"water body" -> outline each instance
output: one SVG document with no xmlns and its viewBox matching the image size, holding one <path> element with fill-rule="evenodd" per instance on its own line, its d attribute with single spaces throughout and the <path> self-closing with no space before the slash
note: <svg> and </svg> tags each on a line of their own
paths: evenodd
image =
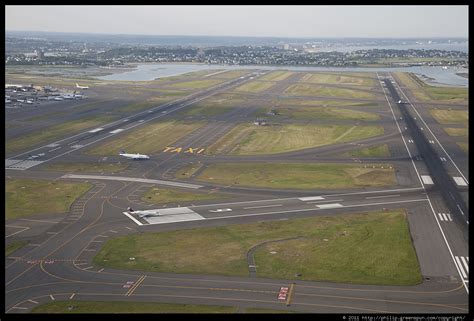
<svg viewBox="0 0 474 321">
<path fill-rule="evenodd" d="M 352 72 L 380 72 L 389 71 L 387 72 L 397 71 L 412 72 L 420 76 L 424 76 L 424 80 L 432 85 L 468 87 L 468 79 L 455 74 L 458 73 L 468 73 L 468 69 L 464 68 L 452 67 L 445 69 L 439 66 L 435 66 L 431 67 L 427 66 L 401 67 L 381 68 L 343 67 L 314 67 L 280 66 L 245 65 L 246 66 L 234 65 L 218 65 L 196 64 L 189 64 L 185 63 L 179 64 L 157 63 L 150 63 L 148 64 L 139 64 L 133 69 L 129 71 L 98 77 L 97 78 L 103 80 L 134 81 L 148 81 L 160 78 L 174 76 L 197 71 L 222 69 L 227 70 L 247 69 L 274 70 L 309 71 Z"/>
<path fill-rule="evenodd" d="M 322 47 L 320 51 L 331 51 L 346 52 L 350 52 L 358 50 L 383 49 L 406 50 L 410 49 L 425 50 L 435 50 L 458 51 L 468 53 L 468 42 L 452 43 L 434 43 L 430 44 L 426 43 L 420 44 L 410 44 L 388 45 L 380 46 L 376 45 L 370 46 L 355 46 L 335 45 L 331 47 Z"/>
</svg>

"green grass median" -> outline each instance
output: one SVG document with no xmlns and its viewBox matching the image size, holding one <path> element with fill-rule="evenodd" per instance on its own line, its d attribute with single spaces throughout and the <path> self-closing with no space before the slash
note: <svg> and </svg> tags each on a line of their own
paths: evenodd
<svg viewBox="0 0 474 321">
<path fill-rule="evenodd" d="M 263 188 L 296 189 L 336 189 L 364 187 L 392 186 L 397 184 L 393 167 L 388 164 L 361 164 L 357 165 L 330 163 L 326 164 L 314 163 L 219 163 L 210 165 L 199 174 L 196 179 L 200 181 L 210 182 L 224 185 L 258 187 Z"/>
<path fill-rule="evenodd" d="M 61 301 L 49 302 L 36 307 L 30 312 L 35 313 L 66 313 L 70 314 L 79 313 L 234 313 L 239 309 L 236 307 L 204 305 L 180 304 L 148 302 L 129 302 L 121 301 L 117 302 L 95 301 L 73 301 Z"/>
<path fill-rule="evenodd" d="M 103 267 L 172 273 L 210 274 L 234 276 L 248 276 L 248 267 L 246 257 L 248 249 L 264 242 L 280 240 L 299 236 L 299 239 L 279 242 L 272 242 L 257 248 L 255 255 L 257 277 L 339 282 L 361 284 L 396 285 L 412 285 L 420 283 L 422 279 L 416 255 L 411 240 L 406 215 L 403 209 L 365 213 L 292 219 L 285 221 L 273 221 L 234 225 L 123 236 L 108 241 L 94 259 L 94 264 Z"/>
<path fill-rule="evenodd" d="M 325 125 L 301 124 L 290 124 L 286 125 L 274 124 L 263 126 L 257 126 L 253 124 L 239 124 L 206 150 L 207 154 L 223 154 L 228 153 L 238 155 L 254 155 L 271 154 L 287 152 L 337 143 L 348 142 L 381 135 L 385 132 L 382 126 Z"/>
<path fill-rule="evenodd" d="M 113 138 L 86 151 L 87 154 L 98 155 L 117 155 L 121 149 L 131 153 L 140 153 L 144 154 L 151 153 L 151 154 L 163 151 L 166 147 L 195 130 L 204 125 L 204 122 L 193 122 L 193 123 L 177 121 L 164 121 L 160 122 L 152 122 L 128 131 L 126 133 L 118 135 Z"/>
<path fill-rule="evenodd" d="M 226 198 L 226 196 L 221 194 L 215 193 L 190 192 L 186 192 L 175 189 L 153 187 L 148 190 L 142 197 L 143 201 L 155 204 L 178 204 L 184 202 L 193 202 L 209 200 L 214 200 Z"/>
<path fill-rule="evenodd" d="M 22 179 L 6 179 L 6 186 L 5 202 L 6 212 L 6 219 L 14 219 L 44 214 L 58 214 L 68 212 L 71 205 L 76 199 L 89 190 L 93 185 L 89 183 L 74 183 L 57 181 Z"/>
</svg>

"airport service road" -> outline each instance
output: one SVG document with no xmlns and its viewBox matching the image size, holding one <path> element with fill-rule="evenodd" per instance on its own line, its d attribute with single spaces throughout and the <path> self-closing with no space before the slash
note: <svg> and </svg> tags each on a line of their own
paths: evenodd
<svg viewBox="0 0 474 321">
<path fill-rule="evenodd" d="M 128 203 L 125 197 L 136 190 L 141 183 L 102 180 L 90 191 L 74 204 L 71 211 L 60 224 L 55 225 L 32 246 L 27 246 L 15 253 L 16 257 L 6 259 L 6 313 L 23 313 L 40 304 L 54 300 L 97 300 L 169 302 L 283 309 L 289 309 L 304 312 L 374 313 L 399 312 L 467 313 L 467 296 L 462 283 L 456 277 L 456 272 L 452 262 L 440 259 L 444 245 L 433 231 L 433 221 L 427 208 L 426 196 L 421 188 L 382 190 L 377 192 L 331 193 L 298 198 L 226 203 L 189 207 L 192 211 L 206 219 L 159 224 L 138 225 L 122 212 Z M 431 278 L 419 285 L 407 287 L 346 285 L 330 283 L 264 279 L 251 277 L 245 278 L 204 275 L 186 275 L 114 270 L 94 266 L 91 262 L 93 257 L 107 240 L 117 236 L 140 232 L 157 231 L 234 223 L 243 223 L 271 219 L 277 219 L 361 212 L 385 208 L 398 208 L 406 206 L 409 210 L 408 216 L 411 231 L 414 235 L 415 245 L 424 276 Z M 284 300 L 278 299 L 280 287 L 292 287 L 292 292 Z M 424 262 L 424 258 L 432 256 L 436 261 L 437 271 L 426 271 L 430 262 Z M 424 251 L 431 251 L 440 253 L 420 253 Z"/>
<path fill-rule="evenodd" d="M 150 121 L 164 117 L 169 114 L 209 97 L 219 92 L 241 84 L 254 77 L 257 73 L 252 73 L 236 79 L 231 80 L 213 87 L 185 97 L 130 116 L 88 131 L 65 138 L 58 141 L 52 142 L 46 145 L 11 157 L 5 160 L 5 169 L 25 170 L 51 160 L 71 153 L 85 147 L 136 127 L 144 124 Z"/>
</svg>

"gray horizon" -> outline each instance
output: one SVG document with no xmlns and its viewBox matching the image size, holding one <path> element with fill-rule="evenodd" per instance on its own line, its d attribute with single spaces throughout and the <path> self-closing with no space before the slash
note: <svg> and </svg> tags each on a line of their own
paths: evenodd
<svg viewBox="0 0 474 321">
<path fill-rule="evenodd" d="M 5 31 L 53 32 L 116 35 L 239 37 L 308 38 L 468 38 L 468 5 L 442 6 L 281 6 L 74 6 L 40 6 L 28 5 L 22 6 L 6 5 L 5 10 Z"/>
</svg>

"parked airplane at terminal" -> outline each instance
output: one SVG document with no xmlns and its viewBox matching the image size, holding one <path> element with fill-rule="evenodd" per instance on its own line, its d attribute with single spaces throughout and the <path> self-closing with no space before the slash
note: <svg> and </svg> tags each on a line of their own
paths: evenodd
<svg viewBox="0 0 474 321">
<path fill-rule="evenodd" d="M 133 154 L 129 154 L 124 151 L 122 151 L 118 154 L 121 156 L 131 159 L 136 160 L 145 159 L 149 159 L 151 158 L 147 155 L 139 154 L 140 153 Z"/>
<path fill-rule="evenodd" d="M 80 89 L 89 89 L 89 86 L 81 86 L 77 83 L 76 82 L 76 87 Z"/>
<path fill-rule="evenodd" d="M 130 206 L 129 208 L 128 206 L 127 211 L 132 214 L 137 215 L 141 218 L 149 216 L 160 216 L 160 214 L 155 210 L 149 210 L 137 211 L 133 210 Z"/>
</svg>

